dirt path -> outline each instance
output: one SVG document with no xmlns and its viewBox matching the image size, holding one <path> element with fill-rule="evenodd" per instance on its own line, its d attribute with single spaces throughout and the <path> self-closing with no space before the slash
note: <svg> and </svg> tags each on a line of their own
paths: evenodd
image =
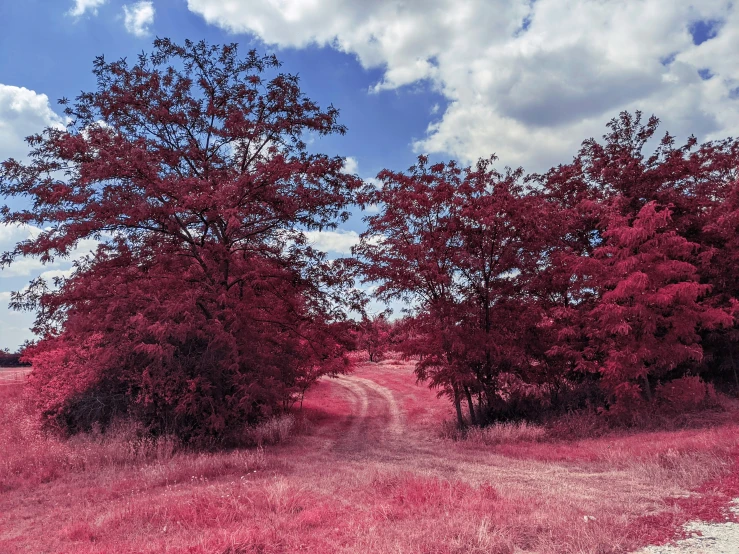
<svg viewBox="0 0 739 554">
<path fill-rule="evenodd" d="M 688 538 L 677 541 L 674 545 L 658 546 L 647 546 L 634 554 L 690 554 L 694 553 L 715 554 L 739 554 L 739 524 L 733 522 L 715 523 L 710 523 L 698 521 L 692 521 L 683 526 Z M 735 515 L 739 515 L 739 499 L 735 499 L 730 509 Z"/>
<path fill-rule="evenodd" d="M 338 451 L 349 454 L 365 455 L 368 450 L 376 451 L 381 450 L 387 453 L 403 449 L 402 437 L 404 429 L 400 410 L 391 391 L 368 379 L 352 376 L 340 376 L 334 381 L 350 393 L 353 406 L 349 428 L 345 435 L 338 438 L 334 448 Z"/>
<path fill-rule="evenodd" d="M 497 487 L 535 495 L 543 490 L 553 493 L 559 489 L 571 497 L 575 487 L 586 511 L 589 504 L 597 504 L 610 495 L 616 498 L 623 494 L 621 483 L 629 481 L 629 496 L 637 495 L 646 500 L 654 494 L 653 486 L 648 480 L 634 481 L 628 474 L 628 470 L 595 471 L 568 463 L 557 463 L 532 460 L 512 459 L 489 450 L 481 452 L 473 448 L 449 448 L 445 441 L 421 426 L 409 421 L 392 391 L 369 378 L 350 375 L 328 380 L 351 406 L 350 413 L 344 415 L 344 422 L 338 421 L 323 428 L 320 433 L 324 443 L 323 449 L 313 449 L 315 459 L 303 458 L 304 463 L 333 464 L 335 460 L 368 464 L 390 471 L 410 471 L 444 479 L 460 479 L 475 485 L 494 482 Z"/>
<path fill-rule="evenodd" d="M 636 480 L 630 469 L 618 470 L 592 470 L 566 463 L 541 462 L 534 460 L 515 460 L 492 453 L 467 452 L 463 450 L 445 451 L 442 441 L 408 420 L 393 391 L 369 378 L 350 375 L 330 379 L 352 408 L 343 423 L 334 426 L 323 454 L 349 462 L 370 463 L 389 470 L 407 470 L 450 479 L 461 479 L 478 485 L 482 483 L 495 483 L 497 487 L 508 488 L 534 495 L 545 489 L 549 495 L 561 488 L 563 494 L 580 497 L 584 512 L 590 511 L 589 506 L 598 506 L 608 497 L 613 504 L 622 501 L 632 502 L 637 499 L 646 506 L 656 495 L 653 484 L 648 479 Z M 730 523 L 722 524 L 709 524 L 694 522 L 685 527 L 688 531 L 703 535 L 679 542 L 676 546 L 650 547 L 640 550 L 638 554 L 685 554 L 697 552 L 709 554 L 739 554 L 739 525 Z M 624 495 L 623 483 L 628 483 L 628 501 Z M 681 494 L 677 488 L 667 494 Z"/>
</svg>

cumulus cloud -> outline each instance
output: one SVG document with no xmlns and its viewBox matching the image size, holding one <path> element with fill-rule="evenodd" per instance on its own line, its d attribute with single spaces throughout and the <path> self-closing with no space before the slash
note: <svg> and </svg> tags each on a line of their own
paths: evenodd
<svg viewBox="0 0 739 554">
<path fill-rule="evenodd" d="M 124 25 L 127 31 L 132 34 L 139 37 L 143 37 L 148 35 L 150 31 L 150 27 L 154 21 L 155 9 L 154 11 L 153 2 L 147 0 L 143 0 L 133 4 L 123 6 L 124 18 Z"/>
<path fill-rule="evenodd" d="M 342 171 L 345 173 L 353 175 L 357 173 L 359 168 L 358 161 L 353 157 L 349 156 L 345 158 L 344 165 Z"/>
<path fill-rule="evenodd" d="M 68 14 L 73 17 L 80 17 L 86 13 L 89 12 L 96 16 L 97 12 L 97 9 L 108 0 L 75 0 L 74 6 L 69 10 Z"/>
<path fill-rule="evenodd" d="M 49 126 L 63 127 L 62 119 L 50 108 L 48 96 L 25 88 L 0 84 L 0 161 L 10 158 L 24 159 L 28 153 L 28 147 L 24 139 L 28 136 L 39 132 Z"/>
<path fill-rule="evenodd" d="M 10 300 L 10 291 L 0 291 L 0 349 L 8 348 L 13 352 L 27 340 L 33 338 L 29 328 L 32 326 L 34 318 L 32 313 L 11 311 L 8 307 Z"/>
<path fill-rule="evenodd" d="M 673 133 L 681 137 L 694 132 L 702 140 L 734 135 L 739 131 L 739 8 L 729 0 L 642 0 L 631 2 L 603 2 L 599 0 L 434 0 L 419 2 L 347 0 L 306 1 L 188 0 L 189 8 L 210 23 L 232 32 L 252 33 L 271 45 L 300 48 L 315 44 L 354 54 L 365 68 L 383 68 L 383 76 L 372 88 L 377 92 L 422 83 L 447 98 L 446 106 L 414 145 L 417 152 L 450 154 L 467 162 L 496 152 L 504 164 L 539 170 L 569 159 L 583 138 L 604 134 L 604 123 L 624 109 L 655 113 Z"/>
<path fill-rule="evenodd" d="M 74 262 L 96 250 L 99 242 L 93 239 L 86 239 L 79 242 L 77 246 L 64 258 L 58 257 L 52 262 L 44 264 L 37 259 L 32 257 L 20 258 L 8 266 L 0 269 L 0 279 L 18 277 L 34 277 L 40 274 L 44 277 L 50 279 L 55 276 L 68 276 Z M 14 224 L 10 225 L 0 225 L 0 253 L 12 250 L 19 242 L 37 237 L 43 230 L 34 226 L 24 226 Z"/>
<path fill-rule="evenodd" d="M 333 231 L 307 231 L 304 233 L 314 248 L 325 252 L 341 254 L 350 254 L 352 246 L 359 242 L 359 236 L 357 232 L 348 230 L 339 230 Z"/>
</svg>

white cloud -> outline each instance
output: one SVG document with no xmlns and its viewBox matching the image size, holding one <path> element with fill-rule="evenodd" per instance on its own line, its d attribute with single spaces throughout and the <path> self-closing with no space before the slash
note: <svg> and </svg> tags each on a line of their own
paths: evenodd
<svg viewBox="0 0 739 554">
<path fill-rule="evenodd" d="M 28 136 L 37 133 L 50 126 L 63 127 L 62 120 L 49 106 L 49 100 L 47 96 L 25 88 L 0 84 L 0 162 L 12 157 L 21 160 L 27 156 L 29 149 L 24 139 Z"/>
<path fill-rule="evenodd" d="M 47 96 L 25 88 L 0 84 L 0 161 L 13 157 L 20 160 L 26 160 L 29 149 L 24 140 L 26 136 L 37 133 L 50 126 L 63 128 L 62 119 L 50 108 Z M 59 260 L 53 264 L 42 265 L 37 259 L 24 259 L 0 271 L 0 350 L 7 347 L 15 351 L 25 340 L 33 338 L 29 330 L 33 323 L 34 314 L 9 310 L 10 290 L 20 288 L 24 277 L 30 277 L 45 271 L 66 271 L 71 265 L 71 260 Z M 0 225 L 0 253 L 12 249 L 17 242 L 37 235 L 40 229 L 33 227 L 22 227 L 15 225 Z M 78 258 L 82 252 L 74 252 L 73 257 Z"/>
<path fill-rule="evenodd" d="M 75 0 L 75 5 L 69 10 L 68 15 L 75 17 L 80 17 L 89 11 L 91 13 L 96 16 L 98 7 L 104 4 L 108 0 Z"/>
<path fill-rule="evenodd" d="M 624 109 L 653 113 L 663 120 L 664 128 L 682 137 L 694 132 L 701 140 L 739 134 L 739 15 L 739 8 L 729 0 L 634 0 L 628 3 L 593 0 L 431 0 L 423 1 L 367 0 L 188 0 L 188 7 L 208 22 L 232 32 L 253 33 L 269 44 L 300 48 L 315 44 L 354 54 L 365 68 L 382 68 L 385 74 L 372 90 L 381 91 L 423 82 L 446 98 L 446 106 L 428 127 L 426 136 L 414 143 L 417 152 L 442 153 L 468 161 L 496 152 L 504 164 L 540 170 L 556 163 L 568 161 L 584 138 L 603 135 L 605 123 Z M 695 46 L 690 28 L 698 21 L 722 22 L 715 37 Z M 697 71 L 707 68 L 715 77 L 704 81 Z"/>
<path fill-rule="evenodd" d="M 352 246 L 359 242 L 359 236 L 357 232 L 348 230 L 339 230 L 335 231 L 307 231 L 304 233 L 312 245 L 317 249 L 325 252 L 329 252 L 341 254 L 350 254 Z"/>
<path fill-rule="evenodd" d="M 134 4 L 123 6 L 124 16 L 124 25 L 127 31 L 135 36 L 142 37 L 148 35 L 150 31 L 149 27 L 153 24 L 155 12 L 152 1 L 143 0 Z"/>
<path fill-rule="evenodd" d="M 8 309 L 8 304 L 10 300 L 10 291 L 0 291 L 0 349 L 8 348 L 14 352 L 24 341 L 32 338 L 33 336 L 29 329 L 32 325 L 34 320 L 34 315 L 27 312 L 17 312 Z"/>
<path fill-rule="evenodd" d="M 14 350 L 26 340 L 34 338 L 29 329 L 33 323 L 35 315 L 31 313 L 13 311 L 8 309 L 10 298 L 11 290 L 22 290 L 30 279 L 40 276 L 53 286 L 54 277 L 69 277 L 73 270 L 73 262 L 92 252 L 97 248 L 98 242 L 91 239 L 81 241 L 67 258 L 58 258 L 51 263 L 43 264 L 36 258 L 20 258 L 11 265 L 0 270 L 0 349 L 7 348 Z M 19 242 L 37 236 L 42 230 L 35 226 L 0 225 L 0 253 L 10 250 Z"/>
<path fill-rule="evenodd" d="M 383 183 L 380 179 L 373 177 L 368 178 L 364 179 L 364 182 L 373 186 L 378 190 L 382 188 L 383 184 Z"/>
<path fill-rule="evenodd" d="M 343 172 L 352 175 L 357 173 L 359 168 L 358 161 L 353 157 L 349 156 L 345 158 L 344 165 L 342 169 Z"/>
<path fill-rule="evenodd" d="M 43 264 L 36 258 L 28 257 L 20 258 L 7 267 L 0 269 L 0 280 L 5 278 L 26 277 L 30 278 L 41 274 L 45 277 L 50 279 L 55 276 L 67 276 L 71 270 L 73 263 L 88 254 L 95 251 L 99 242 L 93 239 L 86 239 L 79 242 L 76 248 L 70 252 L 68 257 L 62 258 L 58 257 L 52 262 Z M 0 225 L 0 253 L 12 250 L 18 242 L 36 237 L 42 231 L 38 227 L 30 226 L 14 225 Z"/>
</svg>

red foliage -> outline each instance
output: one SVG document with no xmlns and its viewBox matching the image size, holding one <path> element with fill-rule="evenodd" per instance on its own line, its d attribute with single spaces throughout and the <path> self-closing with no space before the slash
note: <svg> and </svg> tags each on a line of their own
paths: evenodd
<svg viewBox="0 0 739 554">
<path fill-rule="evenodd" d="M 430 165 L 424 156 L 406 173 L 381 171 L 382 188 L 366 187 L 360 197 L 363 203 L 380 205 L 380 213 L 366 218 L 369 226 L 356 250 L 366 280 L 378 282 L 377 298 L 412 300 L 415 310 L 402 350 L 408 356 L 420 356 L 416 374 L 455 401 L 459 424 L 463 424 L 460 401 L 466 396 L 472 423 L 495 417 L 531 416 L 550 408 L 576 408 L 595 403 L 626 419 L 652 402 L 654 386 L 693 374 L 720 381 L 731 371 L 739 388 L 733 343 L 739 339 L 735 319 L 739 294 L 733 262 L 718 267 L 710 262 L 725 252 L 727 261 L 737 259 L 736 170 L 739 159 L 739 140 L 698 145 L 693 137 L 680 149 L 671 135 L 665 135 L 652 155 L 642 152 L 656 131 L 659 120 L 625 112 L 610 122 L 604 144 L 588 139 L 573 162 L 524 179 L 521 170 L 500 173 L 492 169 L 491 160 L 481 160 L 475 167 L 461 168 L 454 162 Z"/>
<path fill-rule="evenodd" d="M 709 383 L 705 383 L 699 376 L 687 376 L 666 382 L 657 386 L 656 391 L 656 398 L 665 408 L 679 414 L 682 410 L 695 410 L 707 405 L 716 404 L 716 392 L 714 386 Z"/>
<path fill-rule="evenodd" d="M 614 398 L 614 410 L 632 410 L 643 396 L 649 401 L 652 397 L 650 381 L 682 375 L 698 368 L 703 356 L 699 330 L 732 325 L 732 317 L 723 310 L 712 307 L 702 300 L 710 290 L 710 285 L 700 284 L 697 269 L 688 260 L 696 246 L 666 227 L 670 224 L 670 210 L 657 210 L 653 202 L 642 207 L 632 224 L 620 217 L 614 220 L 603 235 L 605 244 L 595 250 L 591 266 L 592 278 L 601 290 L 600 301 L 589 313 L 590 324 L 585 331 L 591 341 L 585 352 L 590 361 L 597 360 L 598 370 L 602 376 L 601 384 Z"/>
<path fill-rule="evenodd" d="M 538 308 L 524 293 L 526 281 L 544 257 L 545 237 L 549 231 L 547 207 L 539 197 L 524 193 L 520 172 L 499 173 L 492 168 L 492 160 L 482 160 L 473 168 L 461 169 L 454 163 L 429 165 L 428 160 L 422 156 L 407 174 L 384 171 L 378 176 L 383 182 L 382 190 L 366 187 L 360 198 L 364 203 L 382 205 L 384 209 L 379 215 L 367 217 L 368 228 L 355 252 L 365 261 L 362 267 L 367 280 L 381 281 L 376 293 L 380 299 L 412 298 L 418 302 L 418 310 L 402 348 L 407 356 L 420 356 L 416 374 L 454 399 L 461 424 L 460 398 L 465 395 L 472 422 L 492 406 L 498 395 L 498 376 L 503 370 L 525 372 L 532 369 L 525 339 L 525 329 L 537 323 L 540 317 Z M 473 395 L 477 397 L 479 408 L 474 408 Z"/>
<path fill-rule="evenodd" d="M 373 317 L 364 317 L 358 326 L 357 335 L 357 347 L 367 352 L 370 362 L 377 362 L 382 360 L 391 345 L 392 326 L 387 320 L 384 314 Z"/>
<path fill-rule="evenodd" d="M 0 194 L 33 198 L 34 210 L 4 211 L 3 222 L 43 225 L 46 230 L 3 256 L 4 265 L 21 256 L 36 255 L 44 262 L 66 254 L 83 239 L 100 240 L 97 251 L 76 265 L 73 274 L 52 290 L 39 280 L 13 299 L 17 308 L 40 308 L 36 328 L 42 339 L 25 354 L 36 365 L 32 382 L 47 419 L 73 431 L 121 413 L 136 417 L 157 432 L 175 432 L 185 438 L 224 437 L 241 422 L 254 421 L 286 406 L 319 375 L 344 370 L 343 344 L 331 323 L 344 317 L 332 288 L 350 283 L 338 267 L 308 246 L 302 230 L 331 227 L 347 216 L 345 209 L 359 180 L 342 172 L 343 158 L 306 153 L 302 133 L 344 133 L 333 107 L 323 111 L 300 92 L 297 77 L 280 73 L 268 80 L 262 75 L 279 65 L 274 56 L 260 57 L 253 51 L 241 59 L 234 44 L 215 48 L 204 43 L 179 45 L 157 38 L 152 56 L 142 54 L 136 63 L 95 61 L 98 90 L 82 94 L 65 110 L 71 121 L 65 130 L 50 128 L 30 138 L 31 162 L 5 161 L 0 172 Z"/>
</svg>

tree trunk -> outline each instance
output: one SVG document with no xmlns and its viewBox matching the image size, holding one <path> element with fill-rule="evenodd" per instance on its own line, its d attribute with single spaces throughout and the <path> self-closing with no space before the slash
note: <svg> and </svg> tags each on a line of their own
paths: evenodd
<svg viewBox="0 0 739 554">
<path fill-rule="evenodd" d="M 478 419 L 475 412 L 473 400 L 469 388 L 464 384 L 464 390 L 468 405 L 470 416 L 470 421 L 472 425 L 478 425 Z"/>
<path fill-rule="evenodd" d="M 732 366 L 733 374 L 735 380 L 735 384 L 737 391 L 737 395 L 739 395 L 739 378 L 737 374 L 737 371 L 733 353 L 733 346 L 730 341 L 728 349 L 729 349 L 730 362 Z"/>
<path fill-rule="evenodd" d="M 454 396 L 454 400 L 455 408 L 457 416 L 458 424 L 460 428 L 465 428 L 465 423 L 462 412 L 459 392 L 456 385 L 452 385 Z"/>
<path fill-rule="evenodd" d="M 646 393 L 647 399 L 650 403 L 652 400 L 652 396 L 651 387 L 649 382 L 648 377 L 645 373 L 643 377 L 645 393 Z"/>
<path fill-rule="evenodd" d="M 477 399 L 477 407 L 478 423 L 481 425 L 486 423 L 488 416 L 484 408 L 483 403 L 483 397 L 482 392 L 479 392 Z"/>
</svg>

